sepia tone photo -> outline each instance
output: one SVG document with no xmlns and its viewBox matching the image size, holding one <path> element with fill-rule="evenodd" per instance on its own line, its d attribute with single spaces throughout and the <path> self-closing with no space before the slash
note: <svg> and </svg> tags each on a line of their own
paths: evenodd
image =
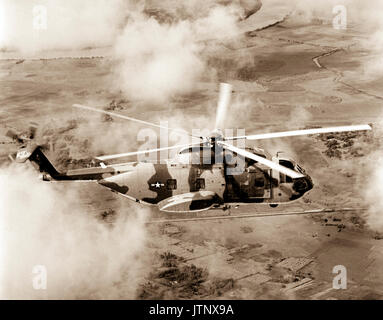
<svg viewBox="0 0 383 320">
<path fill-rule="evenodd" d="M 366 2 L 355 0 L 65 0 L 0 0 L 0 300 L 383 300 L 383 3 L 378 0 Z M 172 312 L 154 304 L 149 314 L 168 314 Z M 195 315 L 212 312 L 194 307 Z M 175 310 L 173 316 L 182 316 L 187 311 Z M 230 306 L 217 310 L 230 315 Z"/>
</svg>

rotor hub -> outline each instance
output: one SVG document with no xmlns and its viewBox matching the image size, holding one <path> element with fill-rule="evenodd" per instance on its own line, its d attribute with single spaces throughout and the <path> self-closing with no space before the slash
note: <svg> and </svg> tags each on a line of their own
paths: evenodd
<svg viewBox="0 0 383 320">
<path fill-rule="evenodd" d="M 218 141 L 223 141 L 224 139 L 223 132 L 219 129 L 215 129 L 211 134 L 209 138 L 208 136 L 208 141 L 211 147 L 215 146 Z"/>
</svg>

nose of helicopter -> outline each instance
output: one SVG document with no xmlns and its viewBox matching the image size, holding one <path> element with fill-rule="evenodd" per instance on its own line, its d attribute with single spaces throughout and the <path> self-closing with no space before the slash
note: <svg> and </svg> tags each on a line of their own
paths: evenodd
<svg viewBox="0 0 383 320">
<path fill-rule="evenodd" d="M 303 178 L 300 178 L 295 180 L 293 185 L 293 189 L 301 195 L 302 195 L 311 190 L 311 188 L 312 190 L 314 185 L 312 179 L 309 175 L 306 174 Z"/>
<path fill-rule="evenodd" d="M 305 192 L 310 191 L 312 189 L 313 189 L 314 186 L 312 178 L 308 175 L 306 175 L 305 180 L 307 184 L 307 188 Z"/>
</svg>

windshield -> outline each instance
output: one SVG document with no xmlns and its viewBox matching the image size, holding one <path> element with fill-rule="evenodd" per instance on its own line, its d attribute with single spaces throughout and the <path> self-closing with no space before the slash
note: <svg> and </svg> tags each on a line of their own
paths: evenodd
<svg viewBox="0 0 383 320">
<path fill-rule="evenodd" d="M 296 170 L 303 174 L 305 174 L 305 170 L 300 166 L 297 164 L 296 166 Z"/>
</svg>

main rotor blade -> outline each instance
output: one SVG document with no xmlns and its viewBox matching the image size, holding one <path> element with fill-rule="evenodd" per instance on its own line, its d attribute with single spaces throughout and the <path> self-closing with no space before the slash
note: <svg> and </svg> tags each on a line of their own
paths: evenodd
<svg viewBox="0 0 383 320">
<path fill-rule="evenodd" d="M 232 90 L 232 85 L 225 83 L 220 83 L 220 88 L 219 97 L 216 114 L 216 118 L 215 129 L 223 128 L 224 126 L 224 122 L 228 107 L 228 106 L 230 102 Z"/>
<path fill-rule="evenodd" d="M 231 151 L 243 156 L 254 160 L 272 169 L 282 173 L 294 179 L 296 179 L 304 177 L 304 175 L 288 168 L 269 160 L 262 157 L 249 152 L 243 149 L 238 148 L 232 145 L 228 144 L 224 142 L 218 141 L 217 143 L 223 147 L 224 148 Z"/>
<path fill-rule="evenodd" d="M 202 145 L 200 143 L 196 144 L 191 144 L 179 145 L 168 147 L 158 148 L 154 149 L 144 150 L 132 152 L 117 154 L 112 155 L 100 156 L 99 156 L 95 158 L 102 161 L 114 159 L 131 156 L 149 153 L 173 149 L 190 147 Z"/>
<path fill-rule="evenodd" d="M 225 137 L 224 140 L 236 140 L 241 139 L 254 140 L 269 139 L 273 138 L 286 137 L 306 135 L 329 133 L 343 132 L 362 131 L 371 130 L 372 128 L 368 125 L 356 125 L 352 126 L 346 126 L 334 127 L 324 128 L 308 129 L 291 131 L 271 133 L 258 134 L 254 135 L 241 136 L 231 137 Z"/>
<path fill-rule="evenodd" d="M 78 104 L 74 104 L 73 107 L 97 112 L 104 114 L 106 114 L 110 116 L 119 118 L 151 126 L 168 130 L 169 131 L 174 131 L 184 135 L 195 137 L 201 139 L 204 137 L 196 136 L 181 130 L 175 129 L 160 125 L 130 117 L 126 116 L 116 113 L 103 110 L 96 108 L 91 107 Z"/>
</svg>

